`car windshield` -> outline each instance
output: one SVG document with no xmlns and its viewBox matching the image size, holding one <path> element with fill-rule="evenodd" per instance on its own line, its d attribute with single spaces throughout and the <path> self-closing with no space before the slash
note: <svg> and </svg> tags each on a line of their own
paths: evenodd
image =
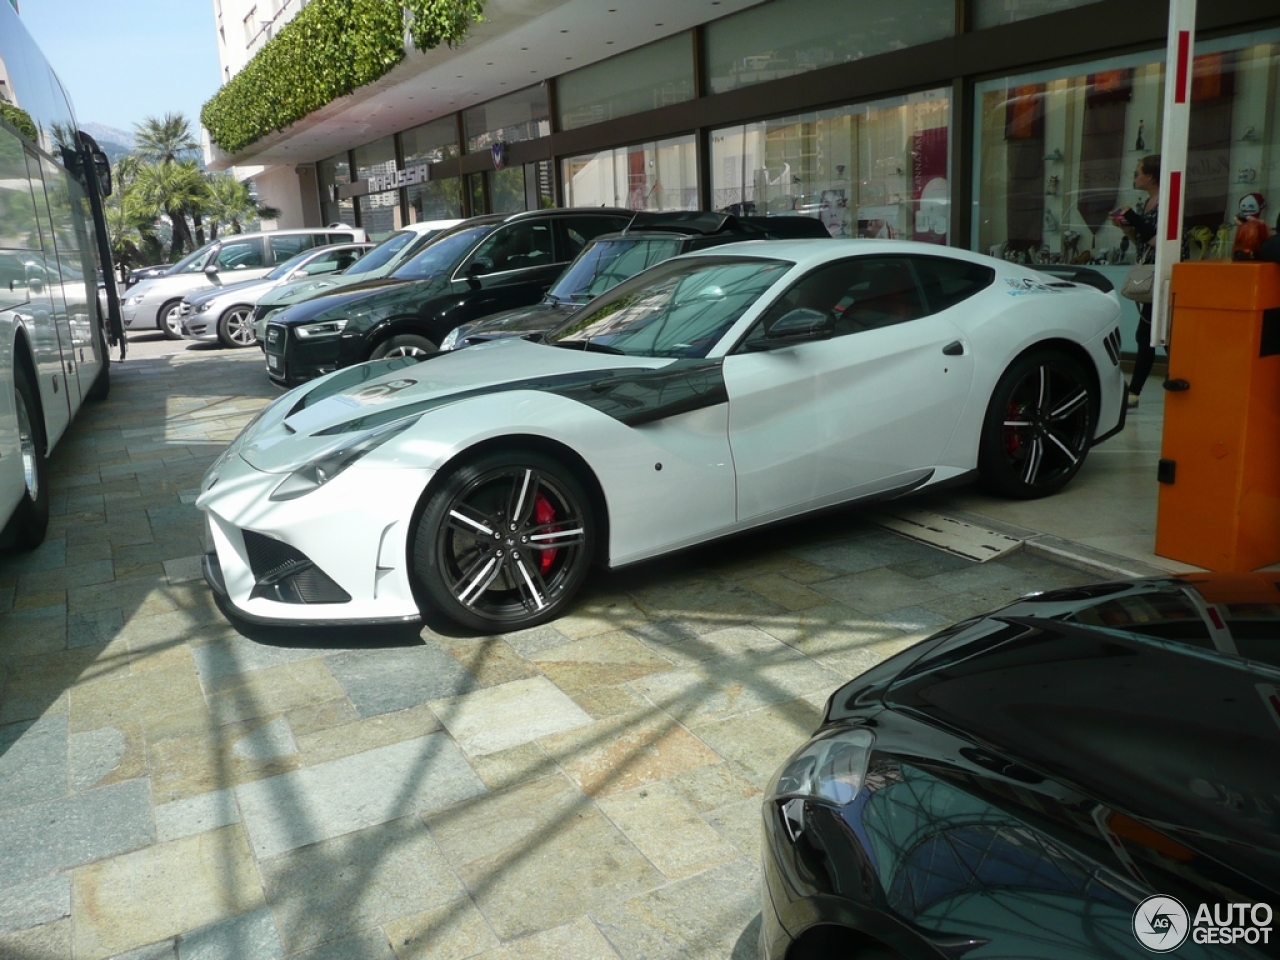
<svg viewBox="0 0 1280 960">
<path fill-rule="evenodd" d="M 434 240 L 418 254 L 395 270 L 391 276 L 397 279 L 416 280 L 425 279 L 450 270 L 477 243 L 494 230 L 499 224 L 490 223 L 459 230 Z"/>
<path fill-rule="evenodd" d="M 391 235 L 345 271 L 343 275 L 352 276 L 370 272 L 386 265 L 402 250 L 420 234 L 410 231 L 400 231 Z"/>
<path fill-rule="evenodd" d="M 279 280 L 316 255 L 316 250 L 308 250 L 300 253 L 280 264 L 263 277 L 268 280 Z"/>
<path fill-rule="evenodd" d="M 683 242 L 679 237 L 658 237 L 629 236 L 600 239 L 592 242 L 569 267 L 549 292 L 549 296 L 561 302 L 584 303 L 655 264 L 680 253 Z"/>
<path fill-rule="evenodd" d="M 215 245 L 217 241 L 213 241 L 193 252 L 168 269 L 164 275 L 170 275 L 188 272 L 198 272 L 203 266 L 209 252 Z"/>
<path fill-rule="evenodd" d="M 601 296 L 594 306 L 584 309 L 548 337 L 548 342 L 558 346 L 600 350 L 634 356 L 671 357 L 703 357 L 758 298 L 792 267 L 792 263 L 774 260 L 722 258 L 677 259 L 658 265 Z"/>
</svg>

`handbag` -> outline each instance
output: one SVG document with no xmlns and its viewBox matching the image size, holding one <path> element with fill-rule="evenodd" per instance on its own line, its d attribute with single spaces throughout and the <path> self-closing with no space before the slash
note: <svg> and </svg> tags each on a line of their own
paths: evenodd
<svg viewBox="0 0 1280 960">
<path fill-rule="evenodd" d="M 1154 265 L 1140 264 L 1132 267 L 1126 275 L 1120 291 L 1122 296 L 1139 303 L 1151 303 L 1153 298 L 1154 274 Z"/>
<path fill-rule="evenodd" d="M 1120 292 L 1122 296 L 1139 303 L 1151 303 L 1153 299 L 1154 275 L 1154 246 L 1148 245 L 1136 265 L 1130 268 L 1124 279 Z"/>
</svg>

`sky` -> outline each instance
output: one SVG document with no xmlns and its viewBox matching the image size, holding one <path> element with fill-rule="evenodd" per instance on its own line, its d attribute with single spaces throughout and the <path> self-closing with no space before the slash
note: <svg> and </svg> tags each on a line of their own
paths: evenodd
<svg viewBox="0 0 1280 960">
<path fill-rule="evenodd" d="M 18 0 L 20 18 L 53 67 L 71 99 L 78 123 L 96 123 L 130 132 L 146 118 L 181 112 L 190 120 L 193 132 L 198 134 L 200 108 L 219 89 L 219 69 L 212 0 Z"/>
</svg>

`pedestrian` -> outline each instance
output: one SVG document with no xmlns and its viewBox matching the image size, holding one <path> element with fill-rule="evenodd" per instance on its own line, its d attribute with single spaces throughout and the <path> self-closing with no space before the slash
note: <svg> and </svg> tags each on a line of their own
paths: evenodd
<svg viewBox="0 0 1280 960">
<path fill-rule="evenodd" d="M 1154 263 L 1154 244 L 1158 227 L 1160 171 L 1160 155 L 1147 155 L 1140 159 L 1134 172 L 1134 188 L 1146 192 L 1148 198 L 1137 208 L 1123 206 L 1113 214 L 1113 220 L 1135 245 L 1137 264 Z M 1137 330 L 1137 353 L 1131 378 L 1127 387 L 1127 404 L 1129 408 L 1137 408 L 1140 395 L 1153 365 L 1156 351 L 1151 342 L 1152 303 L 1137 304 L 1139 319 Z"/>
</svg>

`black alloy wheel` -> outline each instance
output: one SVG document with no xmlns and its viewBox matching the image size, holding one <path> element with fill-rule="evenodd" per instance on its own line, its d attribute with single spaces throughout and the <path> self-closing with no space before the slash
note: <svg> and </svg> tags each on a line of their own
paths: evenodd
<svg viewBox="0 0 1280 960">
<path fill-rule="evenodd" d="M 1045 349 L 1021 356 L 1002 376 L 993 393 L 984 422 L 979 453 L 979 470 L 986 485 L 995 493 L 1015 499 L 1033 499 L 1056 492 L 1072 479 L 1085 460 L 1092 438 L 1098 404 L 1090 379 L 1077 359 L 1059 351 Z"/>
<path fill-rule="evenodd" d="M 596 520 L 589 496 L 571 471 L 551 458 L 532 451 L 511 450 L 489 454 L 457 467 L 428 500 L 417 529 L 413 546 L 414 575 L 427 603 L 461 626 L 487 633 L 509 632 L 535 626 L 561 614 L 583 585 L 592 564 L 596 540 Z"/>
</svg>

